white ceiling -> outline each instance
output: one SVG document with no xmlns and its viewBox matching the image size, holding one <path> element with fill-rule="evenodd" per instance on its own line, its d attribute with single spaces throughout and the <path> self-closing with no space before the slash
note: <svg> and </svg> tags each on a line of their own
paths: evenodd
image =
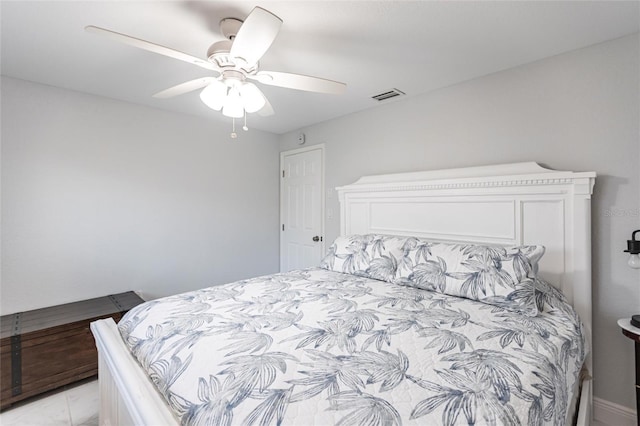
<svg viewBox="0 0 640 426">
<path fill-rule="evenodd" d="M 173 48 L 204 59 L 209 44 L 222 39 L 217 24 L 224 17 L 245 18 L 256 4 L 283 18 L 284 23 L 276 40 L 261 61 L 261 69 L 299 73 L 345 82 L 348 87 L 344 95 L 317 94 L 261 85 L 277 114 L 270 117 L 249 116 L 249 126 L 278 134 L 378 105 L 370 96 L 395 87 L 413 96 L 463 81 L 639 31 L 640 3 L 636 1 L 490 1 L 461 2 L 409 1 L 136 1 L 4 1 L 0 2 L 1 26 L 1 70 L 4 75 L 177 112 L 231 121 L 200 103 L 197 91 L 170 99 L 152 99 L 154 93 L 185 81 L 208 75 L 202 68 L 141 50 L 83 31 L 86 25 L 96 25 Z"/>
</svg>

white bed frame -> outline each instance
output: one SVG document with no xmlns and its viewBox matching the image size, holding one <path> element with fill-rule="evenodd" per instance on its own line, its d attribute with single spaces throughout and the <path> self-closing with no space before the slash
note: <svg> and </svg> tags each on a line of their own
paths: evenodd
<svg viewBox="0 0 640 426">
<path fill-rule="evenodd" d="M 548 170 L 533 162 L 502 165 L 363 177 L 353 184 L 337 188 L 341 205 L 341 234 L 379 233 L 401 235 L 413 235 L 443 241 L 463 241 L 504 245 L 543 244 L 547 249 L 540 263 L 540 275 L 560 288 L 571 302 L 583 321 L 588 340 L 591 345 L 592 316 L 591 285 L 591 231 L 590 200 L 596 176 L 592 171 L 580 173 Z M 95 337 L 99 355 L 100 425 L 165 425 L 178 423 L 150 381 L 142 372 L 122 341 L 112 319 L 93 322 L 91 328 Z M 591 378 L 587 376 L 582 385 L 577 424 L 584 426 L 590 425 L 592 395 Z M 585 363 L 586 372 L 592 372 L 592 360 L 590 355 Z"/>
</svg>

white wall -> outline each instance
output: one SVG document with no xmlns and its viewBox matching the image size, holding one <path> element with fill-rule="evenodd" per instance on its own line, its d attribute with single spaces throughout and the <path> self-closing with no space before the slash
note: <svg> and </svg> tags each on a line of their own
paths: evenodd
<svg viewBox="0 0 640 426">
<path fill-rule="evenodd" d="M 352 183 L 362 175 L 529 161 L 536 161 L 553 169 L 598 172 L 592 204 L 593 236 L 595 396 L 635 409 L 633 378 L 633 343 L 622 335 L 616 324 L 617 319 L 640 312 L 640 272 L 626 267 L 627 256 L 623 251 L 632 231 L 640 228 L 640 152 L 639 103 L 640 83 L 639 39 L 637 34 L 473 80 L 424 95 L 406 99 L 302 129 L 309 144 L 326 143 L 326 188 Z M 326 219 L 326 240 L 332 241 L 339 233 L 339 207 L 335 191 L 325 205 L 334 211 L 334 219 Z M 296 148 L 297 131 L 281 136 L 280 147 L 282 151 Z M 403 89 L 401 80 L 396 87 Z"/>
<path fill-rule="evenodd" d="M 278 144 L 275 135 L 252 130 L 233 140 L 229 138 L 230 126 L 191 116 L 175 114 L 109 99 L 4 77 L 2 81 L 2 262 L 1 309 L 4 314 L 131 290 L 141 290 L 146 297 L 153 298 L 277 271 L 279 266 L 278 243 Z"/>
</svg>

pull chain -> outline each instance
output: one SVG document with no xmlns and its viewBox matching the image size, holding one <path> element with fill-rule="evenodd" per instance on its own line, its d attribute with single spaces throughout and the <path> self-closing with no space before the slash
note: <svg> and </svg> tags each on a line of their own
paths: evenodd
<svg viewBox="0 0 640 426">
<path fill-rule="evenodd" d="M 247 114 L 245 109 L 244 114 L 244 124 L 243 129 L 244 131 L 248 131 L 247 122 Z"/>
<path fill-rule="evenodd" d="M 237 134 L 235 130 L 235 118 L 232 118 L 232 133 L 230 135 L 233 139 L 237 138 Z"/>
</svg>

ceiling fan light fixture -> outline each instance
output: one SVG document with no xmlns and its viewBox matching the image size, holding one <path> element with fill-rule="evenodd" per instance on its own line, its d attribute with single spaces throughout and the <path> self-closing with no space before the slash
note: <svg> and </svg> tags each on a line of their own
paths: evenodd
<svg viewBox="0 0 640 426">
<path fill-rule="evenodd" d="M 222 110 L 222 114 L 225 116 L 233 118 L 242 118 L 244 115 L 244 108 L 233 105 L 232 106 L 226 105 L 225 105 Z"/>
<path fill-rule="evenodd" d="M 201 91 L 200 96 L 202 102 L 210 108 L 219 111 L 223 108 L 227 96 L 227 92 L 228 88 L 223 82 L 219 80 L 215 80 Z"/>
<path fill-rule="evenodd" d="M 240 94 L 238 90 L 234 88 L 231 88 L 224 102 L 222 110 L 223 115 L 234 118 L 242 118 L 244 115 L 244 108 L 243 101 Z"/>
<path fill-rule="evenodd" d="M 244 83 L 240 88 L 240 95 L 241 95 L 245 110 L 249 113 L 253 113 L 258 111 L 264 107 L 266 103 L 266 99 L 262 93 L 254 84 L 250 83 Z"/>
</svg>

